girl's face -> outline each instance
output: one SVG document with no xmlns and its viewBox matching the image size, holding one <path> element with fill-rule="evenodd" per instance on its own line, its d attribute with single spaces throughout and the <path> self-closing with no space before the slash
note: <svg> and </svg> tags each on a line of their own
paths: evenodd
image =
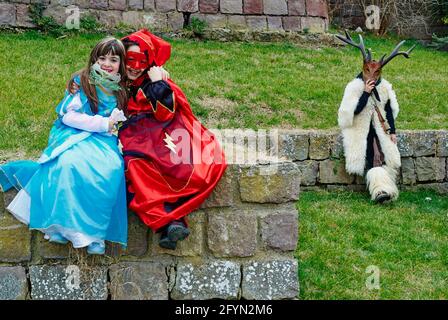
<svg viewBox="0 0 448 320">
<path fill-rule="evenodd" d="M 100 65 L 101 69 L 106 71 L 112 74 L 116 74 L 119 72 L 120 66 L 120 58 L 118 55 L 114 55 L 110 53 L 106 55 L 99 56 L 97 63 Z"/>
<path fill-rule="evenodd" d="M 148 61 L 145 54 L 140 51 L 140 47 L 136 45 L 133 45 L 128 48 L 127 52 L 126 63 L 126 71 L 128 79 L 133 80 L 131 81 L 138 79 L 149 66 Z"/>
</svg>

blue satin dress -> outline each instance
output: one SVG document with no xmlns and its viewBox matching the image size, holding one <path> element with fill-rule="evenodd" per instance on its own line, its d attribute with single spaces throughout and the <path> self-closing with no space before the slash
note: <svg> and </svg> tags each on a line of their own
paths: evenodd
<svg viewBox="0 0 448 320">
<path fill-rule="evenodd" d="M 39 230 L 46 234 L 47 239 L 57 232 L 71 241 L 75 248 L 85 247 L 94 242 L 103 243 L 105 240 L 121 244 L 125 248 L 127 244 L 127 213 L 124 165 L 116 136 L 105 133 L 96 133 L 75 129 L 64 124 L 61 120 L 74 96 L 67 92 L 63 100 L 57 107 L 58 118 L 51 129 L 48 145 L 38 161 L 21 161 L 11 162 L 0 166 L 0 184 L 4 192 L 13 187 L 20 191 L 7 209 L 19 220 L 29 225 L 29 228 Z M 117 104 L 115 96 L 107 94 L 97 87 L 98 105 L 98 114 L 105 117 L 109 116 Z M 82 106 L 77 112 L 93 115 L 86 95 L 80 89 L 80 98 Z"/>
</svg>

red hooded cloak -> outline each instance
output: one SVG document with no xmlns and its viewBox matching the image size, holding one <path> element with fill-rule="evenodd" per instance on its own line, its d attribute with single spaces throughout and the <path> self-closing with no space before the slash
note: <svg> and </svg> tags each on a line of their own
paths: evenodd
<svg viewBox="0 0 448 320">
<path fill-rule="evenodd" d="M 128 193 L 130 198 L 129 208 L 135 212 L 147 226 L 156 231 L 173 221 L 183 218 L 201 205 L 211 193 L 222 176 L 227 166 L 224 154 L 215 136 L 196 119 L 182 90 L 172 80 L 152 83 L 146 72 L 131 84 L 132 95 L 127 108 L 129 119 L 120 129 L 119 134 L 125 161 Z M 171 49 L 170 44 L 145 30 L 141 30 L 125 38 L 137 43 L 141 51 L 146 53 L 150 65 L 163 66 L 170 57 Z"/>
</svg>

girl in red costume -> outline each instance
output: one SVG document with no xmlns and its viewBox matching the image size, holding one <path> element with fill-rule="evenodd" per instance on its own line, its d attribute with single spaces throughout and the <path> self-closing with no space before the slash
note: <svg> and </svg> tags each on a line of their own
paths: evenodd
<svg viewBox="0 0 448 320">
<path fill-rule="evenodd" d="M 143 222 L 156 232 L 161 232 L 160 247 L 175 249 L 177 241 L 185 239 L 190 234 L 184 217 L 200 206 L 210 194 L 222 176 L 227 166 L 224 155 L 214 135 L 205 128 L 193 114 L 186 97 L 180 88 L 170 79 L 163 80 L 163 66 L 170 57 L 171 49 L 170 44 L 145 30 L 141 30 L 122 39 L 127 51 L 127 75 L 129 79 L 130 98 L 127 110 L 128 121 L 120 128 L 119 137 L 122 144 L 126 170 L 126 176 L 129 199 L 129 208 L 137 214 Z"/>
</svg>

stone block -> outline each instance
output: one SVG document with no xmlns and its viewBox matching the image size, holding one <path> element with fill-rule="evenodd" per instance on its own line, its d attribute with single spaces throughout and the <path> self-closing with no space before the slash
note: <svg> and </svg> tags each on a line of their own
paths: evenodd
<svg viewBox="0 0 448 320">
<path fill-rule="evenodd" d="M 344 153 L 343 138 L 342 134 L 336 134 L 330 148 L 331 150 L 331 157 L 333 158 L 340 159 L 344 157 Z"/>
<path fill-rule="evenodd" d="M 283 23 L 283 27 L 285 31 L 301 31 L 301 21 L 300 17 L 296 16 L 284 16 L 286 17 L 282 17 Z"/>
<path fill-rule="evenodd" d="M 144 1 L 142 0 L 128 0 L 128 8 L 131 10 L 143 10 L 144 6 Z"/>
<path fill-rule="evenodd" d="M 266 30 L 267 28 L 267 20 L 265 16 L 246 16 L 246 22 L 249 29 L 254 30 L 259 30 L 257 31 Z"/>
<path fill-rule="evenodd" d="M 312 16 L 323 17 L 328 18 L 328 11 L 327 4 L 325 0 L 306 0 L 306 6 L 307 14 L 308 16 Z"/>
<path fill-rule="evenodd" d="M 126 5 L 126 0 L 109 0 L 109 9 L 114 10 L 119 10 L 123 11 L 126 10 L 127 6 Z"/>
<path fill-rule="evenodd" d="M 197 0 L 177 0 L 177 7 L 178 11 L 185 12 L 189 12 L 193 13 L 194 12 L 198 12 L 199 8 L 199 1 Z"/>
<path fill-rule="evenodd" d="M 136 256 L 138 257 L 142 256 L 146 254 L 148 250 L 148 236 L 149 230 L 147 226 L 140 220 L 136 213 L 129 211 L 128 218 L 128 245 L 127 250 L 123 253 L 126 255 Z"/>
<path fill-rule="evenodd" d="M 430 156 L 434 156 L 436 152 L 437 139 L 436 135 L 434 131 L 420 131 L 415 133 L 412 140 L 414 152 L 414 157 Z"/>
<path fill-rule="evenodd" d="M 412 157 L 414 154 L 414 150 L 413 141 L 415 137 L 415 133 L 413 132 L 407 131 L 409 132 L 398 132 L 397 135 L 397 144 L 401 157 Z"/>
<path fill-rule="evenodd" d="M 238 209 L 224 209 L 220 211 L 209 212 L 208 217 L 208 227 L 207 234 L 208 246 L 215 257 L 246 257 L 255 255 L 257 247 L 257 218 L 255 213 Z"/>
<path fill-rule="evenodd" d="M 178 0 L 156 0 L 156 9 L 157 11 L 162 13 L 171 12 L 176 10 L 176 1 Z"/>
<path fill-rule="evenodd" d="M 444 131 L 437 134 L 437 153 L 436 151 L 437 156 L 442 157 L 448 157 L 448 131 Z"/>
<path fill-rule="evenodd" d="M 301 172 L 301 176 L 300 180 L 302 186 L 311 186 L 316 184 L 319 170 L 319 162 L 311 160 L 305 160 L 307 161 L 296 162 L 296 164 Z"/>
<path fill-rule="evenodd" d="M 402 183 L 406 185 L 413 185 L 415 184 L 417 179 L 416 178 L 415 168 L 414 159 L 412 158 L 402 158 L 401 161 L 401 165 Z"/>
<path fill-rule="evenodd" d="M 113 265 L 109 268 L 111 299 L 114 300 L 168 300 L 168 279 L 165 266 L 161 263 L 147 262 L 129 262 L 127 263 L 121 263 Z"/>
<path fill-rule="evenodd" d="M 190 263 L 181 262 L 177 266 L 176 282 L 170 297 L 176 300 L 195 300 L 218 299 L 238 299 L 241 276 L 240 266 L 238 263 L 227 261 L 214 261 L 200 265 L 194 265 Z"/>
<path fill-rule="evenodd" d="M 247 29 L 246 20 L 244 16 L 242 15 L 231 15 L 229 16 L 228 17 L 228 27 L 233 30 L 243 30 Z"/>
<path fill-rule="evenodd" d="M 327 27 L 326 20 L 322 18 L 318 17 L 301 17 L 301 25 L 302 31 L 306 30 L 311 33 L 322 33 L 326 32 Z"/>
<path fill-rule="evenodd" d="M 4 209 L 11 199 L 5 199 L 16 194 L 16 192 L 8 192 L 5 194 L 0 192 L 0 262 L 23 262 L 31 260 L 31 232 L 29 231 L 27 226 L 17 220 L 9 213 Z"/>
<path fill-rule="evenodd" d="M 155 10 L 155 0 L 144 0 L 144 9 L 145 11 L 149 11 L 154 12 Z"/>
<path fill-rule="evenodd" d="M 298 272 L 297 261 L 290 259 L 285 259 L 283 260 L 277 260 L 253 262 L 243 265 L 242 298 L 249 300 L 269 300 L 292 299 L 296 298 L 299 292 Z"/>
<path fill-rule="evenodd" d="M 176 12 L 172 12 L 174 13 L 168 13 L 167 16 L 167 21 L 169 29 L 173 31 L 178 31 L 183 29 L 184 22 L 184 18 L 182 13 Z"/>
<path fill-rule="evenodd" d="M 97 9 L 106 10 L 108 7 L 108 0 L 90 0 L 90 8 L 93 9 Z"/>
<path fill-rule="evenodd" d="M 221 0 L 220 3 L 220 7 L 221 13 L 232 14 L 241 14 L 243 13 L 243 9 L 242 0 Z"/>
<path fill-rule="evenodd" d="M 28 293 L 28 286 L 26 273 L 24 268 L 20 266 L 16 266 L 12 267 L 4 266 L 6 267 L 0 267 L 0 300 L 26 300 Z"/>
<path fill-rule="evenodd" d="M 288 133 L 279 135 L 279 157 L 286 157 L 286 159 L 294 161 L 298 160 L 300 161 L 308 159 L 309 147 L 309 137 L 308 133 L 302 132 L 304 133 Z"/>
<path fill-rule="evenodd" d="M 417 177 L 418 181 L 422 182 L 431 181 L 443 181 L 446 176 L 446 162 L 445 158 L 421 157 L 415 159 L 415 164 Z"/>
<path fill-rule="evenodd" d="M 335 160 L 324 160 L 319 163 L 319 182 L 325 184 L 350 184 L 354 182 L 354 177 L 348 174 L 345 169 L 345 162 L 340 160 L 339 161 Z"/>
<path fill-rule="evenodd" d="M 65 245 L 53 243 L 48 241 L 49 240 L 44 239 L 44 234 L 40 232 L 36 232 L 37 241 L 37 245 L 39 256 L 45 259 L 65 259 L 69 257 L 70 244 Z"/>
<path fill-rule="evenodd" d="M 140 12 L 136 12 L 136 18 L 144 20 L 143 21 L 143 25 L 150 30 L 162 31 L 166 31 L 168 28 L 168 18 L 167 14 L 162 14 L 149 12 L 145 12 L 141 16 L 141 18 L 138 16 L 142 13 Z M 128 16 L 128 20 L 133 18 L 131 17 L 133 16 L 129 17 Z M 124 15 L 127 13 L 125 12 L 122 14 Z"/>
<path fill-rule="evenodd" d="M 117 25 L 121 22 L 123 21 L 123 15 L 122 11 L 110 10 L 106 11 L 99 11 L 99 22 L 109 27 L 113 27 Z"/>
<path fill-rule="evenodd" d="M 16 7 L 16 20 L 17 26 L 31 28 L 36 26 L 32 23 L 32 21 L 30 16 L 29 7 L 29 6 L 25 4 L 17 4 Z"/>
<path fill-rule="evenodd" d="M 31 293 L 32 300 L 106 300 L 108 295 L 107 284 L 107 269 L 102 267 L 89 267 L 86 271 L 75 265 L 64 266 L 60 265 L 44 265 L 40 266 L 30 266 Z"/>
<path fill-rule="evenodd" d="M 243 7 L 243 13 L 246 14 L 263 14 L 263 0 L 244 0 Z"/>
<path fill-rule="evenodd" d="M 334 134 L 322 133 L 310 133 L 310 142 L 309 157 L 310 159 L 319 160 L 328 159 L 330 156 L 330 149 L 332 145 L 335 138 Z M 302 27 L 303 29 L 303 24 Z"/>
<path fill-rule="evenodd" d="M 296 210 L 292 212 L 283 212 L 270 214 L 261 220 L 261 235 L 264 245 L 270 248 L 285 251 L 291 251 L 296 250 L 298 238 L 298 214 Z"/>
<path fill-rule="evenodd" d="M 67 9 L 65 7 L 57 6 L 49 6 L 51 7 L 47 7 L 43 12 L 43 15 L 46 16 L 50 16 L 54 18 L 57 23 L 61 24 L 65 24 L 66 20 L 69 15 L 65 10 Z"/>
<path fill-rule="evenodd" d="M 285 0 L 265 0 L 263 1 L 264 5 L 264 13 L 267 15 L 288 15 L 288 10 L 287 1 Z"/>
<path fill-rule="evenodd" d="M 268 30 L 273 31 L 283 31 L 283 27 L 282 18 L 277 16 L 268 16 L 267 18 L 268 26 Z"/>
<path fill-rule="evenodd" d="M 226 170 L 226 171 L 220 180 L 211 194 L 201 206 L 201 208 L 222 207 L 226 207 L 234 205 L 235 200 L 234 199 L 234 183 L 236 179 L 235 174 L 235 170 L 233 166 L 229 165 Z"/>
<path fill-rule="evenodd" d="M 199 19 L 206 21 L 208 27 L 211 28 L 226 28 L 227 26 L 227 17 L 226 15 L 218 14 L 206 14 L 198 16 Z"/>
<path fill-rule="evenodd" d="M 90 0 L 75 0 L 74 3 L 77 7 L 81 8 L 86 9 L 90 8 Z"/>
<path fill-rule="evenodd" d="M 8 3 L 0 3 L 0 26 L 4 25 L 9 26 L 16 26 L 16 10 L 14 4 Z"/>
<path fill-rule="evenodd" d="M 279 163 L 266 166 L 253 166 L 249 168 L 242 168 L 240 178 L 240 188 L 241 200 L 245 202 L 264 203 L 281 203 L 298 200 L 300 188 L 300 177 L 301 173 L 298 167 L 295 163 L 288 163 Z"/>
<path fill-rule="evenodd" d="M 219 0 L 199 0 L 199 11 L 202 13 L 217 13 L 219 10 Z"/>
<path fill-rule="evenodd" d="M 305 0 L 288 0 L 288 11 L 290 16 L 295 16 L 300 15 L 298 16 L 303 16 L 307 13 L 306 12 Z"/>
</svg>

